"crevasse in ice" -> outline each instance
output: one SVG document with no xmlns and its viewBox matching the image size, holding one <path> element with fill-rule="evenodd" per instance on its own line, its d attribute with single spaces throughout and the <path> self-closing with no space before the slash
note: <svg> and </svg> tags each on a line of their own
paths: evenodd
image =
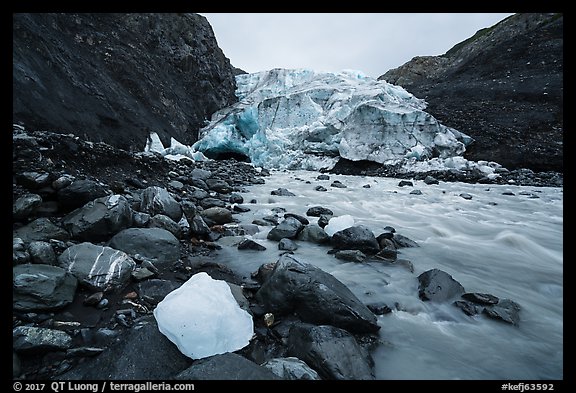
<svg viewBox="0 0 576 393">
<path fill-rule="evenodd" d="M 368 160 L 380 163 L 391 164 L 406 159 L 417 161 L 432 158 L 444 159 L 461 155 L 472 139 L 456 130 L 442 125 L 432 116 L 424 111 L 427 104 L 400 87 L 365 76 L 359 71 L 345 70 L 338 73 L 313 71 L 306 69 L 275 69 L 256 73 L 239 75 L 236 79 L 239 102 L 214 114 L 210 123 L 200 131 L 201 139 L 192 146 L 193 150 L 211 157 L 232 153 L 247 156 L 253 164 L 269 168 L 308 169 L 313 170 L 333 166 L 340 156 L 354 161 Z"/>
</svg>

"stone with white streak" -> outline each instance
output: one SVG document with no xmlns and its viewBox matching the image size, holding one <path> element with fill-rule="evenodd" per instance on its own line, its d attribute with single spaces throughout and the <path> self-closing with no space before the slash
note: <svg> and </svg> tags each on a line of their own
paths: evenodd
<svg viewBox="0 0 576 393">
<path fill-rule="evenodd" d="M 130 275 L 136 264 L 125 252 L 108 247 L 95 245 L 91 243 L 85 242 L 68 248 L 58 257 L 58 265 L 72 274 L 83 284 L 94 289 L 103 290 L 109 287 L 120 287 L 126 283 L 130 277 Z"/>
<path fill-rule="evenodd" d="M 141 206 L 140 204 L 141 211 L 149 214 L 153 216 L 157 214 L 163 214 L 169 217 L 177 223 L 181 218 L 183 213 L 180 205 L 165 188 L 154 186 L 145 189 L 142 193 Z"/>
</svg>

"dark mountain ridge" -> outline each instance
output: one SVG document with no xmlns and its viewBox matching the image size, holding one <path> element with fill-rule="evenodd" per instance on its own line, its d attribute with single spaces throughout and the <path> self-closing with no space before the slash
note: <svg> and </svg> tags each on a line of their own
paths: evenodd
<svg viewBox="0 0 576 393">
<path fill-rule="evenodd" d="M 563 14 L 524 13 L 514 15 L 489 28 L 480 30 L 472 37 L 458 44 L 441 56 L 415 57 L 409 62 L 395 69 L 390 70 L 379 78 L 404 87 L 419 98 L 423 98 L 430 104 L 426 110 L 444 124 L 462 131 L 475 139 L 464 155 L 467 159 L 495 161 L 510 169 L 527 168 L 536 171 L 563 171 Z"/>
<path fill-rule="evenodd" d="M 212 29 L 205 17 L 195 14 L 68 14 L 36 13 L 38 14 L 13 14 L 13 121 L 31 129 L 41 129 L 64 133 L 72 133 L 92 141 L 101 141 L 128 150 L 142 150 L 150 131 L 157 131 L 164 144 L 169 144 L 171 136 L 183 143 L 193 143 L 197 138 L 197 132 L 215 111 L 236 101 L 234 76 L 237 72 L 218 46 Z"/>
</svg>

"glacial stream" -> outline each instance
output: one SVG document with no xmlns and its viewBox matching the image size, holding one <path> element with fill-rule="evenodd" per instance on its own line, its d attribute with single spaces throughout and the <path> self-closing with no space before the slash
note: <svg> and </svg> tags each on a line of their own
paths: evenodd
<svg viewBox="0 0 576 393">
<path fill-rule="evenodd" d="M 251 211 L 237 216 L 244 224 L 273 213 L 271 208 L 282 207 L 288 212 L 304 215 L 309 207 L 321 206 L 331 209 L 335 216 L 350 214 L 357 224 L 366 225 L 378 236 L 386 225 L 394 227 L 397 233 L 416 241 L 420 247 L 401 249 L 398 258 L 410 260 L 414 267 L 414 274 L 405 266 L 372 262 L 358 263 L 342 261 L 327 253 L 331 247 L 298 241 L 296 255 L 330 273 L 344 283 L 365 303 L 384 302 L 394 310 L 389 314 L 378 316 L 381 344 L 373 351 L 376 379 L 497 379 L 563 379 L 563 189 L 520 186 L 455 183 L 426 184 L 422 181 L 413 181 L 414 187 L 398 187 L 399 179 L 336 175 L 330 175 L 330 180 L 316 180 L 317 171 L 273 172 L 264 185 L 250 186 L 243 197 Z M 521 306 L 519 327 L 481 315 L 470 317 L 449 303 L 442 304 L 421 301 L 418 297 L 418 274 L 433 268 L 444 270 L 463 285 L 467 292 L 481 292 L 516 301 Z M 249 275 L 263 263 L 276 261 L 280 252 L 275 241 L 267 241 L 266 236 L 271 227 L 262 226 L 259 233 L 248 237 L 267 247 L 267 251 L 238 251 L 234 244 L 240 239 L 226 238 L 221 239 L 221 260 Z M 274 196 L 269 193 L 280 187 L 286 188 L 297 196 Z M 330 187 L 333 180 L 340 180 L 347 188 Z M 323 185 L 329 191 L 321 192 L 313 188 Z M 414 189 L 422 190 L 422 195 L 409 194 Z M 469 193 L 473 199 L 464 199 L 460 193 Z M 318 218 L 308 217 L 312 223 Z"/>
</svg>

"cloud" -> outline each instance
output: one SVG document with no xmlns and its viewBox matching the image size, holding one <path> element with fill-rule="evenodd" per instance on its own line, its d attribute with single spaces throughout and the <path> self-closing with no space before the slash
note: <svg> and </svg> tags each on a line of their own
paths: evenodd
<svg viewBox="0 0 576 393">
<path fill-rule="evenodd" d="M 367 13 L 256 13 L 205 13 L 212 26 L 220 46 L 233 65 L 248 72 L 254 72 L 275 68 L 312 68 L 317 70 L 336 71 L 344 69 L 357 69 L 375 78 L 392 68 L 400 66 L 415 56 L 426 55 L 438 55 L 444 53 L 457 43 L 470 37 L 479 29 L 491 26 L 512 14 L 482 14 L 478 13 L 458 14 L 407 13 L 401 14 Z"/>
</svg>

